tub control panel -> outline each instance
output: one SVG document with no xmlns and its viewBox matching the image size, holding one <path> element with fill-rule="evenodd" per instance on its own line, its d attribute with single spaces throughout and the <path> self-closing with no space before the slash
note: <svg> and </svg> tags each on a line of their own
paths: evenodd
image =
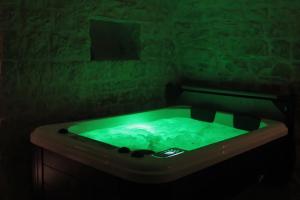
<svg viewBox="0 0 300 200">
<path fill-rule="evenodd" d="M 178 148 L 171 148 L 166 150 L 153 154 L 154 157 L 163 158 L 167 158 L 175 156 L 181 154 L 185 152 L 185 150 Z"/>
</svg>

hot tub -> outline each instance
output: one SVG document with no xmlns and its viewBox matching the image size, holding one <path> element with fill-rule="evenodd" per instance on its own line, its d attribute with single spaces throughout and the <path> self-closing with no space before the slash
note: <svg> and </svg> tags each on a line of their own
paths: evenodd
<svg viewBox="0 0 300 200">
<path fill-rule="evenodd" d="M 140 113 L 81 122 L 76 122 L 52 125 L 39 127 L 32 133 L 31 138 L 32 143 L 88 165 L 93 164 L 93 167 L 116 176 L 132 181 L 144 183 L 159 183 L 172 181 L 254 148 L 284 136 L 287 135 L 287 127 L 281 122 L 269 120 L 262 120 L 259 129 L 253 131 L 249 131 L 238 129 L 233 127 L 233 115 L 228 113 L 217 112 L 213 122 L 205 122 L 191 118 L 191 108 L 183 107 L 173 107 Z"/>
<path fill-rule="evenodd" d="M 74 196 L 87 199 L 99 198 L 98 194 L 108 192 L 112 199 L 123 199 L 130 190 L 129 200 L 136 196 L 132 195 L 137 188 L 145 192 L 152 188 L 147 197 L 155 198 L 155 193 L 160 194 L 164 193 L 166 198 L 170 198 L 169 194 L 173 194 L 172 199 L 179 197 L 178 191 L 193 188 L 193 192 L 200 190 L 202 195 L 209 190 L 206 184 L 218 185 L 217 181 L 221 184 L 220 188 L 225 188 L 226 183 L 231 184 L 234 178 L 239 178 L 235 185 L 240 185 L 239 181 L 244 180 L 248 176 L 256 176 L 260 180 L 275 162 L 282 162 L 281 158 L 276 160 L 276 152 L 285 152 L 286 139 L 288 135 L 288 127 L 281 121 L 263 118 L 243 117 L 234 113 L 215 110 L 211 112 L 198 106 L 177 105 L 164 108 L 137 113 L 83 121 L 54 124 L 38 127 L 31 135 L 31 142 L 37 147 L 35 153 L 34 180 L 41 196 L 50 198 L 69 198 Z M 225 181 L 219 177 L 230 175 Z M 84 192 L 78 192 L 79 188 L 85 188 Z M 244 178 L 241 174 L 241 171 L 246 174 Z M 195 183 L 201 179 L 202 183 Z M 198 178 L 190 180 L 193 176 Z M 66 183 L 70 184 L 66 189 Z M 195 175 L 201 173 L 200 177 Z"/>
</svg>

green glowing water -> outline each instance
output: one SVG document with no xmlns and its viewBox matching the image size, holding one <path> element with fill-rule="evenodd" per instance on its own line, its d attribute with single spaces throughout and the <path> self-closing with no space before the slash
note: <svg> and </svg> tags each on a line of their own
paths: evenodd
<svg viewBox="0 0 300 200">
<path fill-rule="evenodd" d="M 128 125 L 125 125 L 102 129 L 98 129 L 81 133 L 78 135 L 119 147 L 127 147 L 132 150 L 145 149 L 152 150 L 157 152 L 174 147 L 180 148 L 186 150 L 191 150 L 221 141 L 247 133 L 247 131 L 242 130 L 216 123 L 210 123 L 182 117 L 176 117 L 172 118 L 160 119 L 159 120 L 143 123 L 136 123 Z"/>
</svg>

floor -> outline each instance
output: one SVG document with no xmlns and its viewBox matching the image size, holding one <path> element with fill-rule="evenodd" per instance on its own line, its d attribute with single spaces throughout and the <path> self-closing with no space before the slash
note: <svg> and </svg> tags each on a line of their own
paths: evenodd
<svg viewBox="0 0 300 200">
<path fill-rule="evenodd" d="M 240 194 L 235 198 L 233 200 L 284 200 L 300 200 L 300 184 L 298 181 L 297 185 L 292 185 L 292 184 L 286 187 L 277 187 L 273 186 L 261 185 L 254 186 L 246 190 Z"/>
</svg>

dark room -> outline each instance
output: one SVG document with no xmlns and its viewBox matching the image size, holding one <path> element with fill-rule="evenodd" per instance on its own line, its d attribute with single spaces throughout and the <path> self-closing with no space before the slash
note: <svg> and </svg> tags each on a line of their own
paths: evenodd
<svg viewBox="0 0 300 200">
<path fill-rule="evenodd" d="M 0 0 L 0 200 L 153 200 L 157 199 L 176 200 L 300 200 L 300 0 Z"/>
</svg>

